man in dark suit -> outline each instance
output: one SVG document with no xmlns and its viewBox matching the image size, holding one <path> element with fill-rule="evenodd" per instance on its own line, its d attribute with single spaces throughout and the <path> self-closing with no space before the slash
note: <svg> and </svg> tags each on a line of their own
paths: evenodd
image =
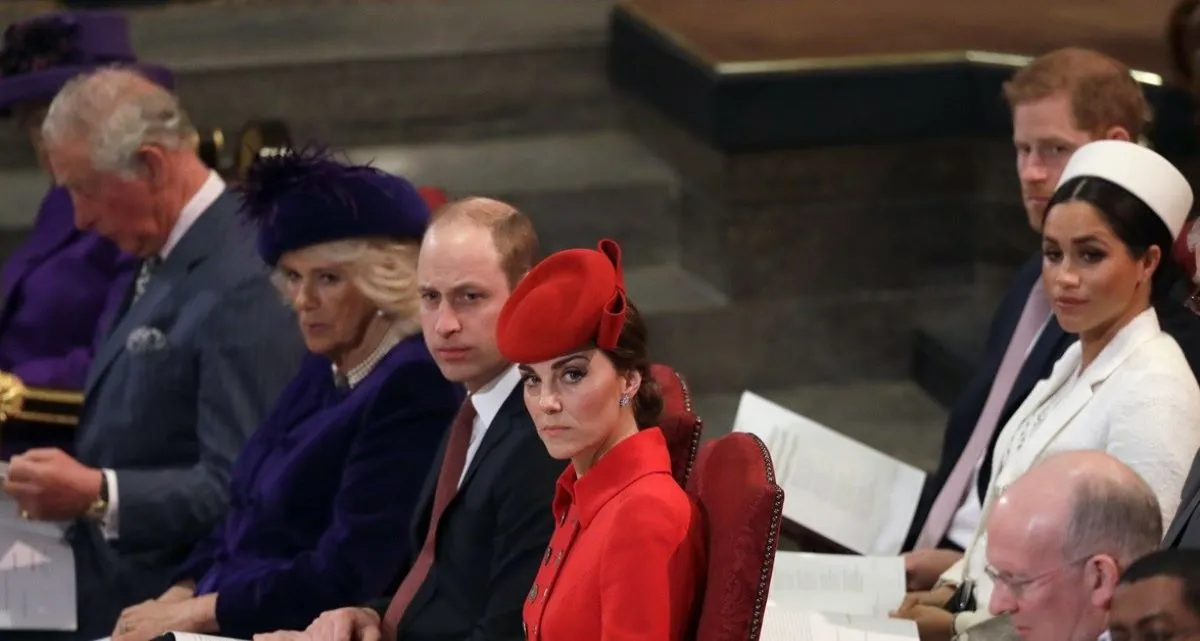
<svg viewBox="0 0 1200 641">
<path fill-rule="evenodd" d="M 983 364 L 950 414 L 939 467 L 927 483 L 907 544 L 915 550 L 906 556 L 910 590 L 930 590 L 940 575 L 960 557 L 963 546 L 978 525 L 991 467 L 991 451 L 999 431 L 1039 380 L 1045 377 L 1075 337 L 1065 334 L 1054 318 L 1040 281 L 1041 252 L 1024 263 L 1002 300 L 989 328 Z M 1123 64 L 1093 51 L 1071 48 L 1051 52 L 1018 71 L 1003 89 L 1013 115 L 1013 136 L 1022 195 L 1031 229 L 1040 234 L 1044 211 L 1068 159 L 1078 147 L 1098 139 L 1139 140 L 1150 112 L 1142 91 Z M 1177 340 L 1195 371 L 1200 367 L 1200 321 L 1186 311 L 1181 300 L 1155 306 L 1162 327 Z"/>
<path fill-rule="evenodd" d="M 1167 526 L 1163 540 L 1163 547 L 1167 549 L 1200 549 L 1200 452 L 1198 452 L 1183 486 L 1180 505 L 1173 519 Z M 1200 220 L 1192 218 L 1176 243 L 1175 252 L 1177 262 L 1183 265 L 1191 280 L 1191 288 L 1195 294 L 1188 303 L 1193 312 L 1200 314 L 1200 269 L 1197 254 L 1200 249 Z"/>
<path fill-rule="evenodd" d="M 17 501 L 25 519 L 74 522 L 65 534 L 75 552 L 78 614 L 77 638 L 92 639 L 110 634 L 122 608 L 162 594 L 175 567 L 226 512 L 230 469 L 242 445 L 296 369 L 303 350 L 296 323 L 273 288 L 252 244 L 254 237 L 236 219 L 239 204 L 217 175 L 207 169 L 191 148 L 192 127 L 173 94 L 132 71 L 108 68 L 74 79 L 56 97 L 43 124 L 49 159 L 57 182 L 72 195 L 77 227 L 95 230 L 141 260 L 138 275 L 124 300 L 101 321 L 102 334 L 86 381 L 85 400 L 76 441 L 77 460 L 58 449 L 35 449 L 13 459 L 2 489 Z"/>
<path fill-rule="evenodd" d="M 554 528 L 551 503 L 563 463 L 550 458 L 525 408 L 520 374 L 501 355 L 496 345 L 496 320 L 513 287 L 532 265 L 537 251 L 536 235 L 529 219 L 503 203 L 479 197 L 450 204 L 435 214 L 419 253 L 418 282 L 422 297 L 421 323 L 425 338 L 445 378 L 464 383 L 470 395 L 444 441 L 437 459 L 442 463 L 428 476 L 411 533 L 415 555 L 395 595 L 365 608 L 345 608 L 324 613 L 304 632 L 277 632 L 255 640 L 358 641 L 494 641 L 523 639 L 521 611 Z"/>
</svg>

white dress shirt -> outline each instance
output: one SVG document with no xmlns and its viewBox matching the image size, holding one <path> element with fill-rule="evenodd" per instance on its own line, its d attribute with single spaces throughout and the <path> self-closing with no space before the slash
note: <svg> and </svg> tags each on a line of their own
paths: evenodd
<svg viewBox="0 0 1200 641">
<path fill-rule="evenodd" d="M 186 233 L 200 217 L 225 191 L 227 183 L 215 172 L 210 171 L 208 178 L 183 208 L 165 243 L 157 256 L 164 261 Z M 116 472 L 111 469 L 103 469 L 107 483 L 109 499 L 107 509 L 101 521 L 102 533 L 107 540 L 116 540 L 119 534 L 118 481 Z"/>
<path fill-rule="evenodd" d="M 506 400 L 521 380 L 521 376 L 516 366 L 512 365 L 497 377 L 469 397 L 475 408 L 477 415 L 473 423 L 471 436 L 463 468 L 459 481 L 460 488 L 471 463 L 477 452 L 487 430 Z"/>
</svg>

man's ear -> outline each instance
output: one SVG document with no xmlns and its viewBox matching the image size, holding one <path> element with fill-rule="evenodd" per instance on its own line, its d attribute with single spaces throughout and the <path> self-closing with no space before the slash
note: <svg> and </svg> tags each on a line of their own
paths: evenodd
<svg viewBox="0 0 1200 641">
<path fill-rule="evenodd" d="M 1085 568 L 1089 591 L 1091 596 L 1090 600 L 1093 606 L 1107 611 L 1111 604 L 1112 599 L 1119 581 L 1121 572 L 1119 565 L 1115 559 L 1108 555 L 1100 554 L 1089 559 Z"/>
<path fill-rule="evenodd" d="M 1122 141 L 1133 142 L 1133 138 L 1128 130 L 1122 127 L 1114 126 L 1105 131 L 1102 139 L 1111 140 L 1118 140 Z"/>
<path fill-rule="evenodd" d="M 140 170 L 148 183 L 152 191 L 156 192 L 165 188 L 167 180 L 167 159 L 163 148 L 151 145 L 143 145 L 136 154 Z"/>
</svg>

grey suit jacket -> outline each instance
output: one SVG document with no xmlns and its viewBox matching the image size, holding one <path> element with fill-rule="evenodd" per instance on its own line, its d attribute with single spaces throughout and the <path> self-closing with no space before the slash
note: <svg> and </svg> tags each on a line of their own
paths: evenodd
<svg viewBox="0 0 1200 641">
<path fill-rule="evenodd" d="M 226 511 L 231 469 L 239 450 L 298 367 L 304 348 L 296 321 L 268 279 L 268 272 L 254 250 L 254 231 L 237 218 L 238 199 L 227 191 L 197 220 L 155 272 L 142 296 L 115 323 L 100 342 L 86 382 L 85 401 L 76 443 L 78 460 L 92 467 L 114 469 L 117 478 L 118 538 L 106 542 L 97 524 L 79 520 L 69 534 L 76 549 L 81 633 L 107 636 L 121 608 L 161 593 L 172 571 L 197 541 L 208 534 Z"/>
<path fill-rule="evenodd" d="M 1178 509 L 1164 536 L 1163 547 L 1168 548 L 1200 548 L 1200 454 L 1196 455 L 1184 484 Z"/>
</svg>

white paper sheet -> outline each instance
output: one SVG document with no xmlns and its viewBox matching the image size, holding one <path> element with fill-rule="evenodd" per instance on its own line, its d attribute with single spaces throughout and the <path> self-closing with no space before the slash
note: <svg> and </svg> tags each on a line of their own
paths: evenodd
<svg viewBox="0 0 1200 641">
<path fill-rule="evenodd" d="M 20 518 L 17 505 L 9 496 L 0 493 L 0 630 L 46 630 L 67 631 L 76 630 L 77 624 L 74 553 L 69 544 L 64 538 L 65 524 L 30 522 Z"/>
<path fill-rule="evenodd" d="M 918 641 L 919 635 L 915 622 L 877 617 L 868 617 L 810 612 L 777 606 L 770 606 L 765 610 L 760 641 Z"/>
<path fill-rule="evenodd" d="M 744 392 L 735 418 L 734 431 L 753 433 L 764 441 L 772 457 L 778 482 L 785 492 L 783 516 L 855 552 L 871 555 L 895 555 L 900 553 L 919 500 L 926 473 L 917 468 L 880 452 L 750 392 Z"/>
<path fill-rule="evenodd" d="M 901 605 L 906 592 L 904 561 L 899 556 L 874 557 L 816 554 L 780 551 L 776 554 L 769 592 L 769 603 L 786 608 L 851 615 L 871 615 L 885 617 Z"/>
</svg>

